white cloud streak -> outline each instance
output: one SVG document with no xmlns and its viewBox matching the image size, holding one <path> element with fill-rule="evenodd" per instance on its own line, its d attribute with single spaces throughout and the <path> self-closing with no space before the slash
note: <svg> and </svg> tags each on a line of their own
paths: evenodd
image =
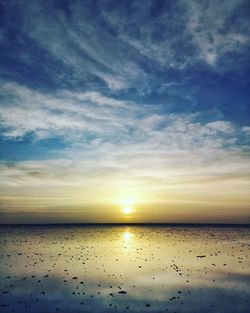
<svg viewBox="0 0 250 313">
<path fill-rule="evenodd" d="M 129 181 L 137 184 L 146 180 L 154 181 L 156 188 L 161 188 L 165 185 L 185 184 L 188 180 L 193 181 L 222 180 L 244 177 L 249 173 L 248 156 L 244 148 L 237 145 L 238 136 L 245 136 L 248 132 L 248 127 L 239 128 L 227 121 L 219 120 L 202 124 L 197 121 L 197 115 L 183 115 L 165 114 L 153 106 L 143 107 L 133 103 L 114 99 L 95 92 L 75 93 L 67 91 L 52 95 L 46 95 L 15 84 L 3 84 L 2 90 L 6 95 L 11 94 L 7 104 L 0 109 L 2 124 L 5 128 L 3 135 L 6 139 L 21 140 L 28 134 L 32 133 L 36 140 L 52 137 L 60 137 L 64 140 L 73 143 L 65 150 L 63 159 L 46 161 L 25 161 L 10 165 L 2 164 L 2 183 L 9 186 L 30 185 L 51 185 L 80 186 L 95 185 L 102 186 L 105 177 L 116 182 Z M 88 133 L 92 134 L 91 139 L 85 140 Z"/>
<path fill-rule="evenodd" d="M 107 9 L 105 5 L 101 3 L 95 8 L 101 12 L 91 19 L 88 6 L 84 7 L 80 2 L 74 2 L 70 4 L 71 18 L 57 12 L 49 15 L 43 2 L 36 1 L 22 4 L 23 22 L 20 26 L 21 31 L 41 48 L 49 53 L 73 73 L 73 79 L 85 81 L 89 79 L 89 75 L 96 77 L 104 82 L 113 93 L 132 87 L 136 84 L 139 91 L 146 92 L 150 85 L 150 69 L 143 68 L 142 63 L 148 60 L 163 70 L 174 68 L 180 70 L 196 65 L 202 61 L 217 70 L 227 67 L 226 57 L 231 53 L 236 53 L 240 62 L 239 56 L 249 48 L 249 26 L 246 18 L 238 18 L 237 23 L 230 23 L 230 19 L 235 11 L 243 4 L 244 0 L 222 1 L 207 1 L 201 2 L 193 0 L 187 1 L 176 1 L 170 5 L 169 9 L 162 12 L 155 17 L 150 14 L 155 1 L 145 1 L 143 8 L 135 0 L 131 14 L 125 14 L 122 7 L 117 4 L 112 10 Z M 224 66 L 217 67 L 217 63 L 223 63 Z M 230 56 L 228 60 L 231 66 Z"/>
</svg>

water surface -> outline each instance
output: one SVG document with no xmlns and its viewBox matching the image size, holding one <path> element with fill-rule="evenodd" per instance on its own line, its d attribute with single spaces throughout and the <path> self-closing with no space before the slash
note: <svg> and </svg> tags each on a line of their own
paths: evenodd
<svg viewBox="0 0 250 313">
<path fill-rule="evenodd" d="M 250 228 L 210 227 L 134 226 L 64 226 L 8 226 L 0 227 L 1 260 L 0 273 L 0 312 L 9 312 L 110 312 L 220 312 L 235 313 L 248 311 L 250 294 L 249 284 L 250 280 Z"/>
</svg>

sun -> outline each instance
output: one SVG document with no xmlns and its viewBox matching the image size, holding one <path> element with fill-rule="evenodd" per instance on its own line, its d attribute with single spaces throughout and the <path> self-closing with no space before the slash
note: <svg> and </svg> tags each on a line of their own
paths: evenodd
<svg viewBox="0 0 250 313">
<path fill-rule="evenodd" d="M 133 213 L 133 208 L 131 207 L 124 207 L 122 210 L 124 214 L 129 214 Z"/>
<path fill-rule="evenodd" d="M 121 212 L 128 217 L 136 211 L 136 200 L 134 198 L 130 197 L 125 197 L 127 198 L 121 198 L 117 200 L 117 204 L 119 205 L 120 209 Z"/>
</svg>

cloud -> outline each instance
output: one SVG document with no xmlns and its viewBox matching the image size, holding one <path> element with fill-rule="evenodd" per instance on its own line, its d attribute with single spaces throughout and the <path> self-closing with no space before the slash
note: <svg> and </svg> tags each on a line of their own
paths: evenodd
<svg viewBox="0 0 250 313">
<path fill-rule="evenodd" d="M 112 10 L 107 3 L 99 3 L 94 6 L 89 2 L 68 2 L 64 5 L 55 5 L 53 1 L 45 6 L 43 1 L 28 2 L 21 5 L 15 1 L 7 1 L 3 7 L 3 38 L 1 47 L 2 77 L 7 81 L 27 86 L 35 92 L 52 94 L 69 91 L 81 94 L 90 92 L 111 98 L 133 101 L 139 105 L 147 103 L 161 105 L 169 112 L 192 113 L 196 111 L 213 111 L 217 118 L 245 123 L 248 110 L 247 101 L 249 97 L 247 87 L 244 83 L 248 64 L 249 34 L 244 6 L 247 5 L 245 1 L 220 2 L 210 1 L 202 3 L 195 1 L 176 1 L 161 5 L 156 1 L 145 1 L 142 8 L 137 0 L 126 6 L 120 1 L 112 2 Z M 242 108 L 243 114 L 237 114 L 239 104 Z M 15 38 L 12 33 L 18 34 Z"/>
<path fill-rule="evenodd" d="M 6 103 L 1 107 L 0 113 L 3 129 L 3 137 L 21 139 L 29 134 L 33 134 L 36 139 L 55 137 L 60 137 L 66 140 L 72 140 L 82 143 L 86 134 L 92 134 L 92 141 L 97 140 L 114 144 L 131 144 L 141 142 L 146 142 L 158 147 L 164 147 L 184 149 L 188 147 L 195 149 L 205 146 L 220 146 L 233 143 L 239 135 L 231 122 L 221 120 L 205 123 L 198 122 L 198 115 L 184 114 L 180 115 L 164 113 L 161 107 L 155 106 L 139 106 L 135 102 L 120 100 L 103 95 L 98 92 L 73 92 L 65 90 L 51 95 L 35 91 L 26 87 L 12 83 L 2 84 L 2 91 L 5 96 Z M 239 132 L 245 134 L 244 128 Z"/>
<path fill-rule="evenodd" d="M 134 197 L 138 203 L 139 207 L 147 203 L 157 207 L 162 206 L 162 212 L 166 212 L 171 208 L 178 208 L 202 214 L 205 218 L 211 208 L 220 208 L 234 211 L 236 207 L 247 215 L 249 204 L 248 192 L 249 188 L 249 154 L 236 147 L 225 147 L 225 142 L 207 126 L 196 125 L 187 121 L 183 129 L 178 125 L 180 121 L 170 126 L 161 133 L 152 133 L 143 140 L 120 141 L 113 143 L 102 138 L 95 139 L 90 143 L 78 143 L 65 151 L 62 158 L 34 161 L 2 162 L 0 166 L 1 174 L 1 194 L 2 202 L 0 212 L 6 208 L 20 212 L 24 209 L 32 208 L 33 212 L 37 208 L 45 207 L 52 212 L 54 207 L 67 206 L 69 211 L 72 207 L 84 205 L 91 209 L 98 204 L 102 207 L 106 205 L 113 206 L 113 201 L 128 197 Z"/>
<path fill-rule="evenodd" d="M 125 131 L 125 126 L 130 124 L 131 114 L 137 110 L 136 106 L 132 106 L 129 102 L 109 98 L 97 92 L 74 93 L 67 91 L 62 91 L 56 95 L 47 95 L 13 83 L 9 83 L 2 86 L 2 90 L 6 98 L 4 105 L 0 110 L 2 124 L 5 129 L 3 136 L 10 138 L 21 138 L 29 133 L 35 134 L 37 138 L 41 138 L 55 136 L 66 136 L 82 134 L 85 132 L 94 132 L 96 135 L 103 134 L 104 128 L 106 133 L 118 131 L 122 127 Z"/>
<path fill-rule="evenodd" d="M 192 35 L 195 43 L 200 52 L 200 57 L 210 65 L 215 66 L 218 61 L 230 53 L 241 53 L 249 47 L 249 33 L 247 23 L 244 17 L 238 15 L 236 24 L 232 24 L 230 20 L 234 18 L 237 11 L 244 3 L 244 1 L 230 1 L 230 5 L 227 1 L 210 1 L 201 3 L 197 1 L 188 1 L 187 3 L 189 19 L 187 25 L 188 29 Z"/>
<path fill-rule="evenodd" d="M 56 10 L 52 2 L 45 6 L 43 1 L 28 2 L 21 5 L 12 0 L 3 5 L 7 13 L 3 15 L 5 23 L 3 34 L 3 53 L 7 60 L 12 60 L 19 70 L 15 73 L 16 77 L 28 75 L 31 67 L 35 68 L 40 75 L 33 77 L 34 81 L 41 79 L 43 83 L 47 80 L 57 86 L 63 84 L 73 86 L 80 84 L 87 86 L 102 88 L 106 86 L 110 91 L 115 92 L 136 88 L 138 93 L 145 93 L 152 92 L 151 85 L 153 81 L 160 83 L 162 71 L 169 71 L 173 69 L 181 71 L 198 66 L 202 61 L 212 66 L 216 70 L 229 68 L 232 64 L 233 55 L 237 56 L 238 65 L 245 62 L 245 56 L 249 48 L 249 29 L 244 10 L 245 1 L 222 1 L 218 2 L 213 0 L 201 3 L 196 1 L 178 1 L 172 2 L 158 9 L 156 1 L 146 1 L 142 8 L 138 1 L 132 1 L 130 6 L 125 7 L 120 1 L 114 2 L 111 10 L 107 4 L 99 3 L 94 7 L 89 2 L 85 3 L 77 2 L 67 3 L 67 11 L 63 5 Z M 12 30 L 16 30 L 19 34 L 13 43 L 8 36 Z M 5 76 L 16 69 L 5 62 L 6 69 Z M 166 82 L 172 82 L 165 77 Z M 44 65 L 40 66 L 39 59 Z M 236 19 L 235 24 L 231 21 Z M 10 48 L 14 45 L 15 49 Z"/>
<path fill-rule="evenodd" d="M 3 164 L 2 181 L 8 185 L 30 184 L 47 185 L 81 185 L 85 184 L 101 186 L 106 174 L 109 180 L 122 181 L 125 175 L 128 180 L 136 182 L 149 179 L 155 182 L 158 189 L 165 179 L 168 185 L 170 179 L 175 186 L 175 181 L 186 184 L 186 181 L 208 181 L 231 178 L 244 177 L 248 171 L 247 161 L 248 155 L 244 145 L 239 145 L 239 140 L 248 134 L 248 127 L 239 127 L 228 121 L 220 120 L 209 122 L 201 122 L 200 114 L 170 114 L 162 112 L 161 108 L 153 106 L 138 106 L 135 102 L 118 100 L 114 98 L 105 96 L 97 92 L 82 92 L 62 91 L 52 95 L 36 92 L 26 87 L 11 83 L 2 84 L 2 90 L 8 103 L 0 109 L 0 113 L 3 127 L 3 137 L 7 140 L 23 140 L 27 134 L 32 134 L 35 141 L 59 137 L 67 143 L 67 147 L 61 159 L 41 162 L 26 161 L 11 165 Z"/>
</svg>

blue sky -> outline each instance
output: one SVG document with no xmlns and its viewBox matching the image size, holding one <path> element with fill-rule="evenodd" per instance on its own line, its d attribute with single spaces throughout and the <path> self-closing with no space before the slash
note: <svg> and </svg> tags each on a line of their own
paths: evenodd
<svg viewBox="0 0 250 313">
<path fill-rule="evenodd" d="M 232 211 L 225 213 L 234 219 L 233 209 L 240 209 L 239 218 L 246 217 L 249 204 L 247 179 L 249 172 L 250 97 L 249 26 L 250 6 L 248 1 L 155 1 L 9 1 L 0 2 L 0 43 L 1 81 L 0 92 L 2 195 L 1 214 L 8 220 L 19 220 L 17 216 L 38 215 L 44 196 L 42 190 L 48 188 L 48 198 L 42 209 L 49 215 L 56 211 L 55 206 L 60 206 L 59 193 L 70 193 L 61 200 L 69 208 L 84 205 L 83 211 L 93 207 L 100 207 L 97 199 L 115 199 L 126 190 L 124 197 L 130 197 L 131 190 L 137 190 L 137 194 L 147 194 L 149 190 L 154 190 L 152 197 L 138 196 L 145 205 L 156 204 L 156 199 L 161 199 L 159 206 L 169 208 L 181 200 L 183 204 L 192 203 L 205 208 L 204 219 L 209 218 L 207 208 L 216 206 L 210 196 L 217 190 L 215 201 L 221 210 L 232 206 Z M 32 212 L 25 212 L 29 200 L 36 209 Z M 225 193 L 233 193 L 235 199 L 225 199 Z M 103 190 L 103 182 L 107 180 L 108 190 Z M 186 214 L 180 204 L 176 210 Z M 194 181 L 197 187 L 186 187 Z M 105 216 L 105 212 L 96 210 L 100 216 Z M 195 211 L 198 215 L 202 217 L 201 211 Z M 198 193 L 191 199 L 196 189 Z"/>
</svg>

